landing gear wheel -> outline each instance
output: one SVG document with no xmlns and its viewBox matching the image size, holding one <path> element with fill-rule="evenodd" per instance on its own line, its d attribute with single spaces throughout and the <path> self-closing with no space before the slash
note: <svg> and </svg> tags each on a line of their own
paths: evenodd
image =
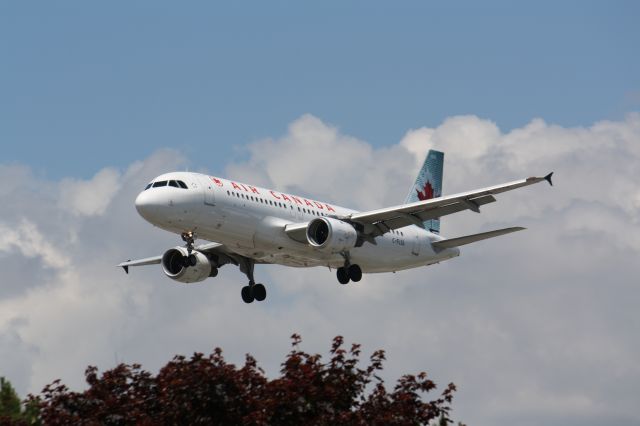
<svg viewBox="0 0 640 426">
<path fill-rule="evenodd" d="M 188 267 L 194 266 L 197 264 L 197 260 L 195 255 L 191 254 L 187 256 L 184 256 L 182 259 L 182 264 L 185 268 Z"/>
<path fill-rule="evenodd" d="M 348 275 L 351 280 L 355 282 L 359 282 L 360 281 L 362 277 L 362 273 L 361 269 L 358 265 L 354 264 L 349 266 L 348 271 Z"/>
<path fill-rule="evenodd" d="M 343 267 L 341 267 L 337 269 L 337 278 L 340 283 L 344 285 L 348 283 L 350 279 L 348 271 Z"/>
<path fill-rule="evenodd" d="M 217 276 L 219 271 L 218 272 L 218 268 L 212 267 L 211 271 L 209 275 L 209 277 L 215 277 Z"/>
<path fill-rule="evenodd" d="M 242 300 L 246 303 L 252 303 L 254 300 L 254 295 L 253 295 L 251 290 L 252 290 L 250 286 L 243 286 L 241 292 Z"/>
<path fill-rule="evenodd" d="M 255 300 L 260 302 L 261 301 L 265 300 L 266 296 L 266 289 L 264 285 L 259 283 L 252 286 L 252 293 Z"/>
</svg>

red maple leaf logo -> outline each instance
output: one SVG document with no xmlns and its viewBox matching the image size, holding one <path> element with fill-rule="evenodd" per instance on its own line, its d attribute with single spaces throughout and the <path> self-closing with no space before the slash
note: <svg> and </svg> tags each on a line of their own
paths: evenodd
<svg viewBox="0 0 640 426">
<path fill-rule="evenodd" d="M 429 181 L 428 180 L 424 186 L 423 192 L 417 189 L 416 190 L 418 199 L 422 201 L 434 198 L 434 192 L 433 187 Z"/>
<path fill-rule="evenodd" d="M 212 177 L 210 177 L 214 182 L 217 186 L 222 187 L 223 185 L 222 181 L 216 178 Z"/>
</svg>

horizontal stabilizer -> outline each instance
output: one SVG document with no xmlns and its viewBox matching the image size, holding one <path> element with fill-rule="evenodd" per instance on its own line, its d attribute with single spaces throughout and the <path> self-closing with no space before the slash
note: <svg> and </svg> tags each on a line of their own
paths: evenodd
<svg viewBox="0 0 640 426">
<path fill-rule="evenodd" d="M 502 229 L 491 231 L 455 238 L 443 240 L 432 243 L 432 246 L 436 249 L 443 249 L 456 247 L 491 238 L 526 229 L 521 227 L 511 227 Z"/>
</svg>

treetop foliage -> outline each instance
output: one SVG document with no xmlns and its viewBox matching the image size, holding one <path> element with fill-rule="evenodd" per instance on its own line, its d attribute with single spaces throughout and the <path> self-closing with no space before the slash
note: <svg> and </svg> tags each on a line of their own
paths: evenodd
<svg viewBox="0 0 640 426">
<path fill-rule="evenodd" d="M 252 425 L 423 425 L 439 419 L 441 424 L 447 424 L 455 386 L 451 382 L 435 400 L 423 401 L 422 396 L 437 388 L 425 373 L 403 375 L 390 392 L 378 374 L 383 368 L 385 354 L 383 350 L 374 351 L 365 367 L 360 366 L 361 348 L 357 343 L 346 349 L 342 336 L 334 337 L 329 360 L 325 363 L 319 354 L 312 355 L 300 350 L 301 337 L 295 333 L 292 337 L 292 348 L 281 365 L 280 376 L 270 380 L 251 355 L 247 355 L 243 366 L 238 367 L 225 361 L 220 348 L 215 348 L 211 354 L 194 353 L 191 357 L 176 356 L 155 375 L 143 370 L 140 364 L 121 364 L 100 374 L 94 365 L 84 371 L 88 387 L 84 392 L 73 392 L 58 380 L 46 386 L 39 397 L 30 395 L 28 401 L 39 408 L 41 421 L 48 425 L 76 424 L 139 425 L 174 424 Z"/>
</svg>

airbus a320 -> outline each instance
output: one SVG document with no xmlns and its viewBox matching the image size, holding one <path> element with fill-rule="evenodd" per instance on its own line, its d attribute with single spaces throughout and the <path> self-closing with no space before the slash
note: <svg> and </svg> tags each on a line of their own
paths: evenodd
<svg viewBox="0 0 640 426">
<path fill-rule="evenodd" d="M 181 172 L 166 173 L 153 179 L 135 199 L 136 210 L 145 220 L 164 230 L 180 235 L 185 244 L 168 249 L 161 255 L 143 259 L 126 261 L 118 265 L 128 273 L 130 267 L 155 264 L 161 264 L 165 276 L 182 283 L 195 283 L 217 275 L 220 267 L 229 264 L 236 265 L 247 277 L 249 283 L 241 288 L 241 298 L 246 303 L 266 300 L 266 287 L 254 279 L 254 265 L 259 264 L 277 264 L 295 267 L 327 267 L 336 271 L 337 280 L 342 284 L 360 281 L 364 273 L 392 272 L 434 264 L 460 255 L 459 246 L 525 229 L 521 227 L 512 227 L 453 238 L 444 238 L 439 233 L 440 217 L 467 210 L 479 212 L 481 206 L 494 202 L 497 194 L 545 181 L 552 185 L 552 172 L 543 177 L 532 177 L 481 189 L 446 196 L 442 196 L 442 184 L 444 153 L 431 149 L 404 203 L 396 206 L 361 212 L 328 203 L 235 181 L 197 173 Z M 209 242 L 196 245 L 196 238 Z"/>
</svg>

